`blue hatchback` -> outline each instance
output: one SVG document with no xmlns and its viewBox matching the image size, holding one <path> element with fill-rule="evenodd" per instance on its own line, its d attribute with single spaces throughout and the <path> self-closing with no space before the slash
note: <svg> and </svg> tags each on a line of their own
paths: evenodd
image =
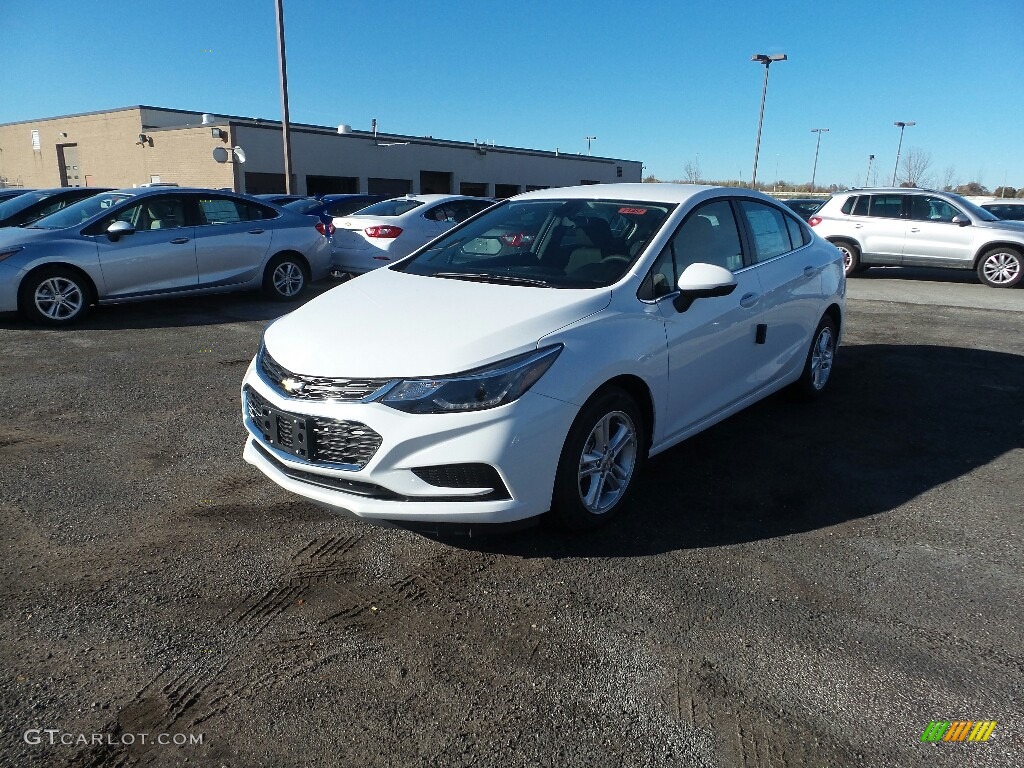
<svg viewBox="0 0 1024 768">
<path fill-rule="evenodd" d="M 388 195 L 370 194 L 328 194 L 318 198 L 306 198 L 286 203 L 283 207 L 295 213 L 318 216 L 324 224 L 331 224 L 334 217 L 347 216 L 372 204 L 393 197 Z"/>
</svg>

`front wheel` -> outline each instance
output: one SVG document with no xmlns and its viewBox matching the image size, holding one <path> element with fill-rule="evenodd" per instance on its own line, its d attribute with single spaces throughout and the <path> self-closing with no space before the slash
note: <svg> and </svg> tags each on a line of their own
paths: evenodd
<svg viewBox="0 0 1024 768">
<path fill-rule="evenodd" d="M 998 247 L 990 250 L 983 254 L 978 263 L 977 272 L 980 281 L 989 287 L 1006 288 L 1014 287 L 1020 283 L 1024 272 L 1021 253 L 1011 248 L 1005 247 Z"/>
<path fill-rule="evenodd" d="M 625 506 L 646 451 L 645 429 L 639 409 L 633 399 L 623 389 L 611 388 L 591 399 L 581 410 L 569 431 L 558 466 L 552 504 L 552 516 L 561 527 L 575 531 L 589 530 L 604 524 Z"/>
<path fill-rule="evenodd" d="M 812 400 L 818 397 L 825 389 L 830 379 L 836 350 L 837 334 L 835 322 L 830 316 L 826 315 L 821 320 L 814 334 L 801 376 L 794 384 L 794 390 L 803 400 Z"/>
<path fill-rule="evenodd" d="M 289 301 L 297 299 L 305 289 L 308 283 L 308 272 L 305 264 L 300 257 L 289 254 L 281 254 L 271 259 L 265 270 L 263 286 L 265 291 L 270 298 L 280 301 Z"/>
<path fill-rule="evenodd" d="M 54 326 L 68 325 L 78 320 L 86 314 L 91 300 L 90 285 L 77 273 L 64 267 L 51 267 L 36 272 L 22 283 L 19 293 L 19 305 L 22 313 L 35 323 Z"/>
</svg>

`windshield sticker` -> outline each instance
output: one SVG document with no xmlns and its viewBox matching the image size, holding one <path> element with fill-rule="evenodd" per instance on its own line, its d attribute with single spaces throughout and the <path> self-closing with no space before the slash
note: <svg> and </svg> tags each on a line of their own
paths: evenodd
<svg viewBox="0 0 1024 768">
<path fill-rule="evenodd" d="M 643 215 L 647 212 L 647 208 L 641 208 L 623 207 L 618 210 L 618 213 L 624 215 Z"/>
</svg>

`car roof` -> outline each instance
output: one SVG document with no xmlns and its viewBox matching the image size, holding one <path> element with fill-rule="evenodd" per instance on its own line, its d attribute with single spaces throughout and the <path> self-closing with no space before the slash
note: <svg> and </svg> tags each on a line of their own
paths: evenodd
<svg viewBox="0 0 1024 768">
<path fill-rule="evenodd" d="M 778 201 L 760 192 L 746 188 L 690 184 L 660 183 L 618 183 L 542 189 L 523 193 L 514 196 L 514 200 L 547 199 L 634 200 L 655 203 L 677 204 L 685 202 L 696 196 L 710 191 L 731 196 L 757 197 L 778 203 Z"/>
</svg>

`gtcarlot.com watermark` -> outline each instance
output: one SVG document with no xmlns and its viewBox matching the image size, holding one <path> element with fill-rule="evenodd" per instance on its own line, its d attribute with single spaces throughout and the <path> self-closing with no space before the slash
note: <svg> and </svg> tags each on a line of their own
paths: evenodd
<svg viewBox="0 0 1024 768">
<path fill-rule="evenodd" d="M 163 733 L 141 732 L 137 733 L 125 732 L 116 734 L 108 733 L 77 733 L 51 728 L 34 728 L 24 731 L 23 736 L 24 742 L 31 745 L 98 746 L 109 746 L 114 747 L 139 745 L 184 746 L 195 746 L 204 744 L 204 733 Z"/>
</svg>

